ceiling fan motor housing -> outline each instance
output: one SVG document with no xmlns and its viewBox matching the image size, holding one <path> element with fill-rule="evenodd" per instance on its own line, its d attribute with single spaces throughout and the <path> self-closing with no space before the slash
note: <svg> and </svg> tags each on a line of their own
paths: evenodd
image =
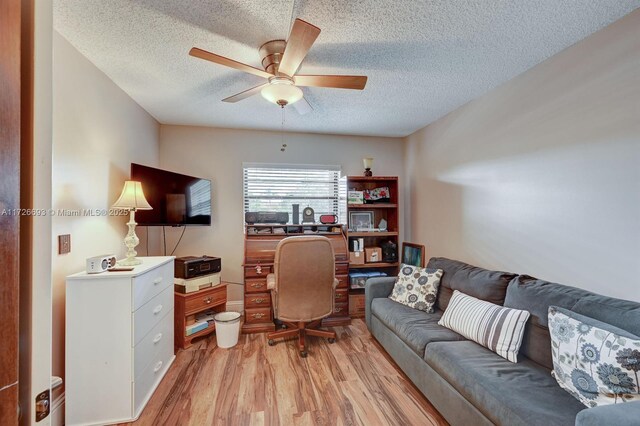
<svg viewBox="0 0 640 426">
<path fill-rule="evenodd" d="M 272 40 L 265 43 L 259 48 L 259 52 L 263 66 L 266 72 L 276 75 L 284 52 L 287 44 L 285 40 Z"/>
</svg>

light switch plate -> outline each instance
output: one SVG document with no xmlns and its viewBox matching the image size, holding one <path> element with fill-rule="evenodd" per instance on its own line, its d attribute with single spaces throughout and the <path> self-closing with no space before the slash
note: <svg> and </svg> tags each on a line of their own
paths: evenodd
<svg viewBox="0 0 640 426">
<path fill-rule="evenodd" d="M 70 253 L 71 249 L 71 238 L 70 234 L 66 234 L 64 235 L 59 235 L 58 238 L 58 254 L 65 254 Z"/>
</svg>

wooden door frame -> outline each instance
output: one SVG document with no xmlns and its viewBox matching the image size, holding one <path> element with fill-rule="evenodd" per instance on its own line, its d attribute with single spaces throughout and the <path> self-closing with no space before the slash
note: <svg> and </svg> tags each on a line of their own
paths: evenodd
<svg viewBox="0 0 640 426">
<path fill-rule="evenodd" d="M 21 202 L 21 152 L 24 134 L 23 119 L 24 94 L 21 89 L 26 86 L 22 72 L 23 1 L 17 0 L 1 0 L 0 5 L 0 94 L 0 152 L 0 172 L 2 176 L 0 183 L 0 257 L 4 261 L 0 271 L 0 322 L 3 330 L 2 349 L 0 353 L 0 417 L 9 424 L 16 424 L 18 420 L 19 362 L 19 311 L 21 220 L 20 212 Z"/>
</svg>

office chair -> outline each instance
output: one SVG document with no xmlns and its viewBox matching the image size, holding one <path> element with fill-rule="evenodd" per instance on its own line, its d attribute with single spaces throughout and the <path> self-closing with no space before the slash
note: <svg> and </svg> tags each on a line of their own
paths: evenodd
<svg viewBox="0 0 640 426">
<path fill-rule="evenodd" d="M 298 236 L 284 238 L 277 244 L 274 265 L 274 273 L 267 276 L 268 287 L 271 291 L 274 316 L 285 324 L 287 328 L 267 334 L 269 346 L 275 345 L 274 339 L 298 336 L 298 344 L 301 357 L 307 357 L 306 342 L 306 335 L 328 338 L 330 343 L 335 342 L 336 332 L 318 329 L 322 319 L 330 315 L 334 308 L 335 289 L 339 282 L 335 278 L 335 260 L 333 248 L 329 239 L 321 236 Z"/>
</svg>

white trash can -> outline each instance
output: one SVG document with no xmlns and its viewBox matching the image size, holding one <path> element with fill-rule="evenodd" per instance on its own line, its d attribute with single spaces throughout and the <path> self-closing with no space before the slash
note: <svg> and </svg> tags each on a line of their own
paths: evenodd
<svg viewBox="0 0 640 426">
<path fill-rule="evenodd" d="M 216 332 L 217 345 L 221 348 L 230 348 L 237 345 L 240 328 L 240 320 L 241 314 L 237 312 L 222 312 L 215 315 L 214 317 Z"/>
</svg>

